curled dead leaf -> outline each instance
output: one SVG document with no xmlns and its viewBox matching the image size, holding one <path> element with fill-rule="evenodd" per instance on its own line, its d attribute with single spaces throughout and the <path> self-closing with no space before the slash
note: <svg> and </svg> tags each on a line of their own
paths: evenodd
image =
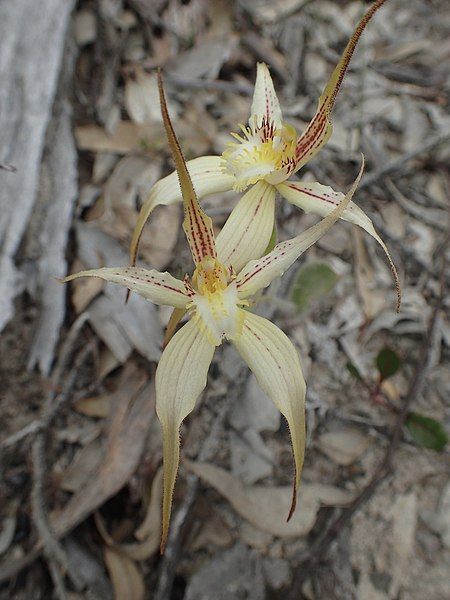
<svg viewBox="0 0 450 600">
<path fill-rule="evenodd" d="M 130 361 L 124 369 L 118 390 L 112 395 L 111 400 L 113 408 L 102 458 L 93 476 L 74 494 L 61 511 L 56 511 L 51 514 L 52 527 L 57 535 L 63 535 L 67 533 L 116 493 L 125 485 L 137 467 L 147 439 L 149 429 L 154 416 L 154 384 L 146 384 L 147 376 Z"/>
<path fill-rule="evenodd" d="M 138 568 L 132 560 L 115 549 L 110 547 L 106 546 L 104 550 L 104 555 L 105 563 L 108 569 L 114 589 L 115 595 L 115 600 L 143 600 L 145 591 L 144 582 L 143 577 Z"/>
<path fill-rule="evenodd" d="M 109 395 L 102 395 L 100 396 L 83 398 L 75 403 L 74 408 L 79 412 L 83 414 L 91 417 L 104 418 L 108 416 L 110 410 L 111 404 L 111 400 Z"/>
<path fill-rule="evenodd" d="M 162 466 L 156 474 L 153 480 L 150 498 L 146 516 L 143 522 L 135 532 L 135 536 L 139 541 L 138 543 L 122 544 L 119 550 L 134 560 L 145 560 L 154 554 L 159 548 L 161 533 L 162 491 L 163 471 Z"/>
<path fill-rule="evenodd" d="M 334 462 L 343 466 L 348 466 L 354 462 L 366 451 L 370 444 L 370 438 L 356 429 L 347 428 L 339 431 L 327 432 L 319 436 L 318 441 L 318 448 Z"/>
<path fill-rule="evenodd" d="M 184 464 L 201 479 L 210 485 L 230 502 L 234 509 L 243 517 L 258 528 L 275 536 L 291 538 L 306 535 L 314 525 L 317 513 L 321 505 L 341 506 L 350 502 L 353 496 L 345 490 L 328 485 L 311 483 L 302 483 L 299 492 L 298 507 L 288 523 L 285 516 L 289 510 L 292 498 L 292 490 L 291 486 L 273 487 L 246 485 L 228 472 L 220 468 L 207 463 L 195 463 L 185 459 Z"/>
</svg>

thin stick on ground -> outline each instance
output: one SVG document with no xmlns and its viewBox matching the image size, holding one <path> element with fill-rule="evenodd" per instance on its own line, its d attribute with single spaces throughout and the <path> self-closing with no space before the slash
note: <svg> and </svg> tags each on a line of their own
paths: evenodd
<svg viewBox="0 0 450 600">
<path fill-rule="evenodd" d="M 441 145 L 450 141 L 450 131 L 444 131 L 430 138 L 429 141 L 411 151 L 404 154 L 397 159 L 384 165 L 377 170 L 363 178 L 359 186 L 360 191 L 380 182 L 386 177 L 395 173 L 402 171 L 407 163 L 412 160 L 421 156 L 426 156 L 433 150 Z"/>
<path fill-rule="evenodd" d="M 43 548 L 43 553 L 47 561 L 57 596 L 60 600 L 64 600 L 68 597 L 64 584 L 64 574 L 67 570 L 67 562 L 64 550 L 52 531 L 49 521 L 44 496 L 44 486 L 46 471 L 45 449 L 48 429 L 57 413 L 68 397 L 74 385 L 80 369 L 87 357 L 93 350 L 93 344 L 86 345 L 78 356 L 64 383 L 61 393 L 57 394 L 65 370 L 80 332 L 88 316 L 83 314 L 74 323 L 61 350 L 60 355 L 51 379 L 51 389 L 46 398 L 40 419 L 41 427 L 37 432 L 32 447 L 32 455 L 33 475 L 31 497 L 32 516 Z"/>
</svg>

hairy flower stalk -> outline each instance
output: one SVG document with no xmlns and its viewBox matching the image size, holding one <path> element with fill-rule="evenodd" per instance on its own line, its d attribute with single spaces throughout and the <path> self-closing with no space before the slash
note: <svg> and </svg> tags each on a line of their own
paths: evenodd
<svg viewBox="0 0 450 600">
<path fill-rule="evenodd" d="M 173 493 L 180 457 L 179 431 L 182 422 L 194 408 L 197 399 L 206 386 L 208 370 L 216 347 L 226 340 L 231 341 L 255 375 L 261 388 L 271 399 L 286 419 L 290 432 L 295 466 L 292 503 L 288 520 L 294 511 L 304 457 L 305 435 L 305 383 L 297 351 L 286 335 L 268 320 L 250 312 L 248 308 L 251 298 L 283 273 L 298 257 L 321 237 L 342 215 L 347 208 L 359 182 L 363 167 L 351 188 L 332 212 L 321 221 L 296 237 L 280 243 L 269 253 L 261 258 L 243 262 L 244 246 L 239 238 L 220 246 L 215 238 L 211 220 L 200 207 L 190 176 L 168 114 L 162 83 L 159 76 L 160 99 L 164 123 L 179 179 L 185 212 L 183 226 L 195 266 L 192 277 L 186 276 L 182 282 L 169 274 L 137 267 L 104 268 L 84 271 L 68 276 L 62 281 L 67 282 L 80 277 L 99 277 L 109 282 L 120 284 L 159 305 L 174 306 L 177 322 L 182 314 L 187 313 L 188 320 L 171 338 L 164 349 L 156 371 L 156 411 L 162 426 L 164 475 L 161 552 L 164 550 L 169 528 Z M 244 264 L 236 274 L 233 265 Z M 245 241 L 250 243 L 251 236 L 245 231 Z"/>
<path fill-rule="evenodd" d="M 317 111 L 303 133 L 299 137 L 293 127 L 283 121 L 280 106 L 268 68 L 264 63 L 258 63 L 254 94 L 248 126 L 239 125 L 240 133 L 232 133 L 233 139 L 221 156 L 205 156 L 188 161 L 187 167 L 198 197 L 229 190 L 246 191 L 242 198 L 231 214 L 216 240 L 216 248 L 232 265 L 236 273 L 250 260 L 261 256 L 268 245 L 274 226 L 274 203 L 277 192 L 295 206 L 323 217 L 329 214 L 343 198 L 343 194 L 319 183 L 303 182 L 289 178 L 296 173 L 319 152 L 332 134 L 331 114 L 335 101 L 355 48 L 366 25 L 386 0 L 377 0 L 369 9 L 357 26 L 319 99 Z M 140 237 L 144 226 L 154 208 L 159 204 L 168 205 L 182 200 L 181 188 L 175 172 L 160 181 L 154 186 L 143 204 L 132 239 L 130 249 L 131 264 L 135 265 Z M 376 231 L 369 217 L 351 201 L 340 218 L 360 226 L 378 242 L 387 256 L 394 277 L 397 293 L 397 310 L 399 310 L 401 297 L 397 272 L 385 244 Z"/>
</svg>

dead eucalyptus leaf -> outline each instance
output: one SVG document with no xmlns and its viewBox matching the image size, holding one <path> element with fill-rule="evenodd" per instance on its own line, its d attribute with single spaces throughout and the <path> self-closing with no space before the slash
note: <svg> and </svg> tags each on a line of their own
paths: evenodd
<svg viewBox="0 0 450 600">
<path fill-rule="evenodd" d="M 97 34 L 97 24 L 95 15 L 93 11 L 86 10 L 82 10 L 75 13 L 73 21 L 74 21 L 74 34 L 75 40 L 78 46 L 81 47 L 85 46 L 95 41 Z"/>
<path fill-rule="evenodd" d="M 233 537 L 229 527 L 223 519 L 218 514 L 214 512 L 209 519 L 204 522 L 198 534 L 194 539 L 190 548 L 194 551 L 213 545 L 220 548 L 225 548 L 230 547 L 233 541 Z"/>
<path fill-rule="evenodd" d="M 154 416 L 154 383 L 145 385 L 148 377 L 131 362 L 124 368 L 118 390 L 111 397 L 112 407 L 111 416 L 104 448 L 104 454 L 99 465 L 94 474 L 71 498 L 62 510 L 51 514 L 51 524 L 57 535 L 64 535 L 120 490 L 127 482 L 137 467 L 147 439 L 149 429 Z"/>
<path fill-rule="evenodd" d="M 404 495 L 398 496 L 391 510 L 392 522 L 392 580 L 389 589 L 389 598 L 397 598 L 401 588 L 408 578 L 410 559 L 413 553 L 418 513 L 418 507 L 417 496 L 414 491 Z"/>
<path fill-rule="evenodd" d="M 145 560 L 154 554 L 159 548 L 161 533 L 162 491 L 163 471 L 162 466 L 156 474 L 153 480 L 150 498 L 146 516 L 143 522 L 135 532 L 135 537 L 141 541 L 137 543 L 123 544 L 120 547 L 120 551 L 135 560 Z"/>
<path fill-rule="evenodd" d="M 342 489 L 327 485 L 303 483 L 300 488 L 297 508 L 290 521 L 286 522 L 292 498 L 292 486 L 274 487 L 246 485 L 228 472 L 220 468 L 207 463 L 195 463 L 185 459 L 184 463 L 190 470 L 207 483 L 227 499 L 238 513 L 258 528 L 275 536 L 292 538 L 307 534 L 314 525 L 317 513 L 321 505 L 332 505 L 339 506 L 344 505 L 352 500 L 352 494 Z"/>
<path fill-rule="evenodd" d="M 141 237 L 139 252 L 146 263 L 154 268 L 160 270 L 166 267 L 172 258 L 172 253 L 175 246 L 180 229 L 182 216 L 181 207 L 178 205 L 171 205 L 156 208 Z"/>
<path fill-rule="evenodd" d="M 143 577 L 135 563 L 129 558 L 123 555 L 113 548 L 106 546 L 104 550 L 104 555 L 105 563 L 108 569 L 114 589 L 115 600 L 143 600 L 145 589 Z"/>
<path fill-rule="evenodd" d="M 97 377 L 101 382 L 104 378 L 121 364 L 114 355 L 107 347 L 106 347 L 101 350 L 98 358 L 97 369 Z"/>
<path fill-rule="evenodd" d="M 166 141 L 162 125 L 155 124 L 147 125 L 138 124 L 131 121 L 120 121 L 115 128 L 113 133 L 109 134 L 104 128 L 96 125 L 86 125 L 75 127 L 75 136 L 78 148 L 83 150 L 118 153 L 119 154 L 126 154 L 132 151 L 141 151 L 146 148 L 150 147 L 154 150 L 162 151 L 165 147 Z"/>
<path fill-rule="evenodd" d="M 148 192 L 161 175 L 161 169 L 159 165 L 149 161 L 147 158 L 136 156 L 125 156 L 117 164 L 105 185 L 103 197 L 104 199 L 105 207 L 115 209 L 118 207 L 126 206 L 136 210 L 136 200 L 139 192 L 148 193 Z"/>
<path fill-rule="evenodd" d="M 80 413 L 92 417 L 103 418 L 108 416 L 111 406 L 111 399 L 110 395 L 100 395 L 102 396 L 90 397 L 84 398 L 76 402 L 74 405 L 75 410 Z"/>
<path fill-rule="evenodd" d="M 156 73 L 147 73 L 140 65 L 136 65 L 133 69 L 129 71 L 125 86 L 125 96 L 124 100 L 126 109 L 130 117 L 135 123 L 142 124 L 152 122 L 162 122 L 161 112 L 159 105 L 159 97 L 156 77 Z"/>
<path fill-rule="evenodd" d="M 97 437 L 77 452 L 74 459 L 64 473 L 60 484 L 62 489 L 66 491 L 75 492 L 85 485 L 94 474 L 102 459 L 103 449 L 103 443 L 101 439 Z"/>
<path fill-rule="evenodd" d="M 318 441 L 318 448 L 334 462 L 343 466 L 348 466 L 354 462 L 366 451 L 370 444 L 370 439 L 367 435 L 363 435 L 358 429 L 344 429 L 340 431 L 327 432 L 319 436 Z"/>
</svg>

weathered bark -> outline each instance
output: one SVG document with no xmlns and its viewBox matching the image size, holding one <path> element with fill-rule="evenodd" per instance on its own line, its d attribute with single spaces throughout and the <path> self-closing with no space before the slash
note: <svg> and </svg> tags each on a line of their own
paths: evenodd
<svg viewBox="0 0 450 600">
<path fill-rule="evenodd" d="M 15 166 L 16 172 L 0 169 L 0 331 L 14 315 L 14 297 L 23 289 L 24 279 L 16 267 L 14 260 L 31 215 L 37 194 L 41 161 L 47 127 L 50 119 L 64 47 L 65 35 L 74 0 L 1 0 L 0 8 L 0 162 Z"/>
</svg>

